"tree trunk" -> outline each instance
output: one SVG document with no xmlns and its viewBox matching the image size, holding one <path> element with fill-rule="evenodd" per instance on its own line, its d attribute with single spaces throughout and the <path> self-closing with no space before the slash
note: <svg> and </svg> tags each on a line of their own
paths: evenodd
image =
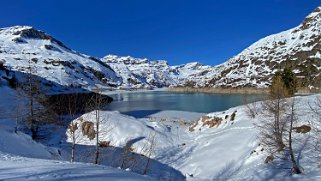
<svg viewBox="0 0 321 181">
<path fill-rule="evenodd" d="M 71 133 L 73 134 L 72 137 L 73 141 L 72 139 L 72 144 L 71 147 L 72 145 L 71 150 L 71 162 L 74 162 L 75 154 L 75 133 Z"/>
<path fill-rule="evenodd" d="M 294 117 L 294 99 L 291 107 L 290 123 L 289 136 L 289 153 L 291 158 L 293 173 L 296 174 L 301 174 L 302 172 L 299 167 L 295 159 L 295 158 L 292 146 L 292 133 Z"/>
<path fill-rule="evenodd" d="M 95 160 L 95 164 L 98 164 L 99 156 L 99 122 L 100 122 L 99 118 L 100 114 L 99 116 L 100 102 L 100 100 L 98 96 L 98 92 L 96 95 L 96 145 Z"/>
<path fill-rule="evenodd" d="M 29 73 L 28 77 L 29 91 L 29 105 L 30 127 L 33 141 L 35 138 L 36 140 L 37 135 L 37 131 L 35 127 L 34 114 L 34 109 L 33 111 L 34 107 L 33 96 L 33 92 L 32 85 L 33 87 L 32 77 L 31 62 L 30 57 L 30 53 L 29 55 Z"/>
</svg>

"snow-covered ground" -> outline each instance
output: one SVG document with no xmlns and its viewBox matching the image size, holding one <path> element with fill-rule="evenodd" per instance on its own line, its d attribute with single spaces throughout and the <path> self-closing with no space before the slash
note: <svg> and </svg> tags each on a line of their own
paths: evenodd
<svg viewBox="0 0 321 181">
<path fill-rule="evenodd" d="M 107 166 L 103 166 L 91 164 L 79 163 L 72 163 L 64 161 L 52 160 L 39 159 L 23 157 L 2 152 L 0 152 L 0 171 L 1 169 L 0 178 L 2 180 L 67 180 L 93 180 L 97 181 L 102 180 L 117 180 L 121 181 L 126 180 L 130 181 L 135 180 L 139 181 L 144 180 L 155 180 L 152 177 L 144 176 L 122 170 L 113 168 Z"/>
<path fill-rule="evenodd" d="M 289 165 L 281 169 L 276 169 L 273 165 L 264 163 L 265 159 L 268 155 L 258 141 L 259 129 L 254 125 L 265 119 L 263 115 L 258 115 L 255 119 L 250 117 L 246 106 L 238 106 L 222 112 L 211 113 L 207 115 L 210 118 L 215 117 L 222 118 L 221 124 L 210 128 L 198 119 L 202 114 L 173 111 L 165 111 L 149 117 L 140 119 L 123 115 L 117 112 L 101 112 L 101 118 L 108 118 L 101 122 L 101 139 L 105 141 L 110 141 L 111 145 L 117 147 L 123 147 L 129 140 L 136 140 L 131 144 L 134 152 L 145 155 L 149 154 L 143 151 L 145 146 L 150 144 L 150 134 L 154 132 L 156 140 L 155 149 L 152 155 L 153 162 L 151 168 L 151 175 L 157 178 L 168 179 L 172 179 L 175 177 L 163 177 L 155 172 L 162 170 L 157 167 L 159 162 L 168 166 L 174 169 L 168 171 L 179 172 L 189 180 L 301 180 L 317 180 L 320 178 L 318 162 L 312 158 L 315 153 L 308 139 L 317 133 L 314 130 L 304 135 L 295 132 L 295 148 L 300 155 L 297 154 L 300 165 L 304 170 L 304 174 L 299 176 L 290 176 L 291 170 Z M 308 124 L 312 126 L 316 118 L 309 109 L 309 103 L 313 103 L 317 95 L 310 96 L 296 97 L 299 122 L 296 125 Z M 94 145 L 95 142 L 82 135 L 80 129 L 77 133 L 78 140 L 78 144 L 90 145 Z M 83 116 L 76 121 L 81 125 L 81 121 L 90 121 L 95 122 L 94 111 Z M 261 104 L 256 103 L 258 112 L 262 111 Z M 106 133 L 103 132 L 112 126 L 114 128 Z M 231 120 L 232 115 L 235 111 L 235 120 Z"/>
<path fill-rule="evenodd" d="M 3 120 L 1 120 L 0 135 L 0 176 L 0 180 L 101 180 L 105 179 L 110 180 L 155 180 L 150 177 L 139 175 L 134 173 L 106 166 L 103 166 L 86 163 L 71 163 L 68 161 L 62 161 L 58 153 L 50 151 L 47 147 L 35 142 L 28 136 L 20 132 L 14 133 L 13 130 L 3 126 Z"/>
<path fill-rule="evenodd" d="M 262 115 L 258 114 L 255 118 L 249 117 L 247 106 L 237 106 L 221 112 L 205 114 L 177 111 L 162 111 L 145 118 L 136 118 L 113 111 L 100 111 L 100 141 L 110 141 L 109 148 L 100 148 L 101 152 L 98 166 L 93 164 L 95 139 L 90 140 L 82 131 L 82 123 L 87 122 L 95 123 L 95 112 L 89 112 L 73 121 L 79 126 L 76 132 L 76 154 L 74 163 L 70 163 L 71 141 L 70 132 L 63 127 L 52 127 L 49 140 L 41 140 L 42 144 L 34 141 L 27 135 L 21 132 L 14 132 L 15 122 L 13 118 L 0 118 L 0 180 L 99 180 L 104 179 L 119 180 L 253 180 L 320 180 L 321 176 L 318 159 L 319 153 L 314 149 L 312 137 L 318 134 L 314 128 L 315 124 L 319 118 L 312 114 L 309 107 L 320 95 L 296 96 L 298 119 L 297 125 L 307 124 L 312 126 L 312 130 L 306 134 L 294 133 L 294 146 L 300 165 L 303 169 L 304 174 L 300 175 L 290 176 L 290 166 L 285 160 L 283 167 L 276 167 L 280 160 L 270 164 L 265 164 L 264 160 L 268 155 L 258 138 L 260 132 L 256 125 L 266 118 Z M 204 124 L 204 119 L 218 118 L 220 124 L 215 125 Z M 150 156 L 150 163 L 147 170 L 147 176 L 141 175 Z M 0 90 L 9 92 L 14 95 L 14 91 L 3 85 Z M 263 111 L 260 103 L 254 103 L 257 107 L 257 112 Z M 130 152 L 125 152 L 125 145 L 130 145 Z M 231 120 L 233 113 L 235 114 L 235 119 Z"/>
<path fill-rule="evenodd" d="M 0 88 L 0 105 L 1 109 L 0 118 L 0 180 L 100 180 L 104 179 L 111 180 L 154 180 L 153 178 L 114 168 L 107 166 L 102 166 L 86 163 L 71 163 L 68 161 L 64 161 L 59 149 L 55 147 L 49 147 L 37 142 L 33 141 L 30 136 L 19 131 L 15 132 L 15 110 L 17 110 L 17 92 L 8 87 L 2 85 Z"/>
</svg>

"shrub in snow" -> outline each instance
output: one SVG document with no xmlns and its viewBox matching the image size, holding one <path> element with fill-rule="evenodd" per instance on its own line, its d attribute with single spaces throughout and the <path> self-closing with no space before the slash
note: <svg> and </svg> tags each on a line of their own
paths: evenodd
<svg viewBox="0 0 321 181">
<path fill-rule="evenodd" d="M 298 127 L 293 127 L 293 130 L 297 131 L 295 132 L 298 133 L 303 133 L 303 134 L 307 133 L 311 131 L 311 127 L 307 125 L 303 125 Z"/>
<path fill-rule="evenodd" d="M 274 156 L 272 155 L 268 155 L 270 156 L 267 156 L 264 162 L 266 164 L 267 164 L 273 161 L 274 160 Z"/>
<path fill-rule="evenodd" d="M 223 120 L 223 119 L 219 117 L 217 117 L 213 116 L 215 117 L 203 116 L 201 118 L 201 122 L 203 122 L 203 126 L 208 125 L 210 129 L 211 128 L 214 127 L 218 127 L 221 123 Z"/>
<path fill-rule="evenodd" d="M 231 116 L 231 117 L 230 121 L 234 121 L 235 120 L 236 112 L 238 111 L 234 111 Z"/>
<path fill-rule="evenodd" d="M 82 123 L 82 134 L 85 135 L 91 140 L 95 138 L 95 134 L 94 123 L 87 121 L 86 121 Z"/>
<path fill-rule="evenodd" d="M 110 146 L 110 141 L 99 141 L 99 147 L 106 148 Z"/>
</svg>

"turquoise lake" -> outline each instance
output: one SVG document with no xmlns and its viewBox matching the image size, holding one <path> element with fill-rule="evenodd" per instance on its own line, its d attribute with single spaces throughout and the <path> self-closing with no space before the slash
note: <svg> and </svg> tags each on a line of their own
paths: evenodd
<svg viewBox="0 0 321 181">
<path fill-rule="evenodd" d="M 148 115 L 154 113 L 164 110 L 175 110 L 193 112 L 206 113 L 226 110 L 226 109 L 240 105 L 241 105 L 247 102 L 252 102 L 260 100 L 263 100 L 264 96 L 263 95 L 225 94 L 219 94 L 197 93 L 176 93 L 164 91 L 152 91 L 148 92 L 122 93 L 111 95 L 115 100 L 104 108 L 107 110 L 116 110 L 122 113 L 130 115 L 137 117 L 143 117 Z"/>
</svg>

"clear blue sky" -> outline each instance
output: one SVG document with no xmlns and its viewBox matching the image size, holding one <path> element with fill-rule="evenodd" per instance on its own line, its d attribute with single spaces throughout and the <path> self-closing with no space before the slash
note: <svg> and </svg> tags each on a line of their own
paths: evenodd
<svg viewBox="0 0 321 181">
<path fill-rule="evenodd" d="M 298 25 L 304 18 L 308 14 L 321 4 L 321 0 L 202 0 L 6 0 L 1 2 L 0 28 L 15 25 L 28 25 L 44 31 L 52 35 L 69 47 L 75 50 L 92 56 L 101 57 L 107 54 L 111 54 L 156 59 L 167 59 L 171 65 L 181 64 L 192 61 L 198 61 L 205 64 L 215 65 L 225 61 L 262 37 L 288 29 Z"/>
</svg>

